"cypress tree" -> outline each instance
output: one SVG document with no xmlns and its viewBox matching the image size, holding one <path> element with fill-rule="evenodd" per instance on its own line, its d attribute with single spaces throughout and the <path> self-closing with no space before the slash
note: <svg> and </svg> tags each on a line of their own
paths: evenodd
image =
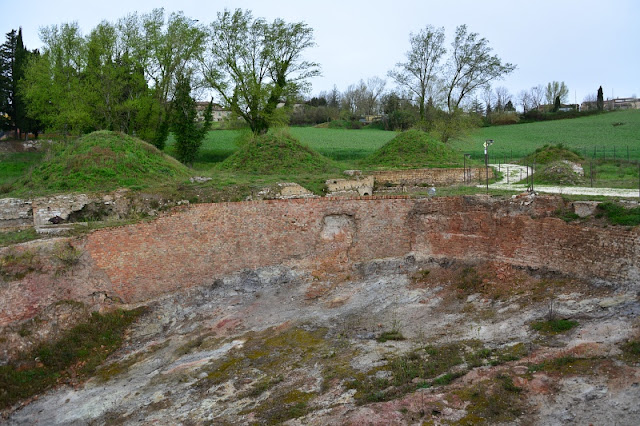
<svg viewBox="0 0 640 426">
<path fill-rule="evenodd" d="M 175 133 L 177 157 L 180 161 L 188 165 L 192 164 L 196 157 L 203 140 L 211 125 L 212 117 L 212 102 L 210 102 L 205 112 L 205 120 L 202 126 L 197 125 L 197 113 L 196 102 L 191 96 L 191 87 L 189 79 L 181 75 L 177 80 L 175 96 L 171 106 L 172 115 L 171 130 Z"/>
<path fill-rule="evenodd" d="M 604 107 L 604 99 L 602 86 L 600 86 L 597 93 L 597 107 L 598 111 L 603 111 Z"/>
<path fill-rule="evenodd" d="M 3 130 L 15 130 L 14 98 L 14 81 L 13 77 L 15 57 L 15 52 L 17 35 L 15 30 L 6 33 L 6 41 L 0 47 L 0 125 Z"/>
</svg>

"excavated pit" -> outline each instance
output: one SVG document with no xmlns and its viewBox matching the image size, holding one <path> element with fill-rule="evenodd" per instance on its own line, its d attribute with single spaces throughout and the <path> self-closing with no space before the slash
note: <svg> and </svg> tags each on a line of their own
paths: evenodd
<svg viewBox="0 0 640 426">
<path fill-rule="evenodd" d="M 55 291 L 45 295 L 34 292 L 52 269 L 42 249 L 42 271 L 2 285 L 3 303 L 10 297 L 18 305 L 3 317 L 5 333 L 50 307 L 60 292 L 91 307 L 148 305 L 148 310 L 128 332 L 125 343 L 88 382 L 62 385 L 24 406 L 5 411 L 7 424 L 97 424 L 153 422 L 161 424 L 476 424 L 636 424 L 640 410 L 640 360 L 630 344 L 640 339 L 638 284 L 638 229 L 604 228 L 583 224 L 567 224 L 551 215 L 562 201 L 554 198 L 533 200 L 447 199 L 436 202 L 395 198 L 325 201 L 245 203 L 199 206 L 145 224 L 100 231 L 75 244 L 84 251 L 80 263 L 71 272 L 49 277 Z M 573 324 L 567 330 L 549 332 L 538 326 L 553 321 Z"/>
</svg>

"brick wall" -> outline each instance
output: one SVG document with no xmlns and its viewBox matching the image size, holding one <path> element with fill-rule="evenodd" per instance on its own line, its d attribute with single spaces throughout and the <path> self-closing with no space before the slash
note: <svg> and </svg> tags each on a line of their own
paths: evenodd
<svg viewBox="0 0 640 426">
<path fill-rule="evenodd" d="M 137 301 L 181 288 L 209 283 L 217 278 L 236 271 L 280 264 L 312 271 L 331 273 L 349 269 L 356 262 L 403 255 L 412 252 L 427 256 L 480 260 L 494 259 L 524 266 L 541 267 L 588 278 L 618 281 L 638 278 L 639 229 L 582 227 L 549 217 L 561 201 L 553 197 L 540 197 L 528 207 L 518 200 L 476 196 L 411 200 L 403 197 L 360 197 L 353 199 L 319 199 L 209 204 L 192 206 L 187 210 L 148 223 L 99 231 L 89 236 L 86 246 L 96 265 L 108 274 L 116 294 L 127 301 Z"/>
<path fill-rule="evenodd" d="M 213 283 L 215 279 L 246 269 L 281 265 L 305 271 L 318 278 L 317 283 L 352 274 L 354 263 L 412 253 L 418 256 L 476 261 L 495 260 L 533 268 L 544 268 L 579 277 L 615 282 L 640 282 L 640 227 L 596 227 L 567 223 L 551 215 L 563 201 L 557 197 L 536 197 L 532 203 L 527 199 L 473 196 L 414 199 L 399 196 L 369 197 L 300 199 L 194 205 L 150 222 L 96 231 L 83 239 L 71 241 L 84 250 L 81 265 L 70 274 L 55 274 L 55 262 L 43 272 L 30 274 L 20 281 L 7 282 L 0 285 L 0 326 L 35 315 L 39 310 L 58 300 L 69 299 L 92 303 L 97 294 L 128 302 L 139 302 L 180 289 Z M 56 241 L 42 241 L 0 250 L 0 256 L 12 250 L 34 250 L 44 257 L 55 247 Z"/>
<path fill-rule="evenodd" d="M 425 184 L 437 186 L 445 186 L 464 183 L 464 179 L 465 169 L 455 168 L 430 168 L 426 169 L 417 169 L 376 171 L 372 172 L 376 182 L 379 185 L 389 184 L 396 185 L 416 185 Z M 486 176 L 486 172 L 485 168 L 467 168 L 466 173 L 466 181 L 482 181 Z M 490 167 L 488 171 L 490 179 L 494 177 L 494 171 Z"/>
</svg>

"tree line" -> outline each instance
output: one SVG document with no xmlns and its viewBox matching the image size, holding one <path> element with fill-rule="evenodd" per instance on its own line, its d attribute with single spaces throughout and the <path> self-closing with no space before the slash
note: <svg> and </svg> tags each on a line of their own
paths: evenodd
<svg viewBox="0 0 640 426">
<path fill-rule="evenodd" d="M 18 128 L 23 131 L 42 128 L 67 134 L 80 134 L 99 129 L 115 130 L 137 135 L 162 149 L 170 131 L 183 131 L 185 117 L 194 117 L 195 102 L 192 96 L 212 90 L 236 116 L 241 118 L 257 133 L 263 133 L 274 123 L 280 121 L 277 105 L 303 90 L 311 77 L 319 73 L 319 65 L 302 59 L 301 53 L 313 44 L 313 30 L 303 23 L 288 23 L 278 18 L 272 22 L 253 17 L 250 11 L 225 11 L 218 14 L 215 21 L 206 26 L 180 12 L 166 15 L 163 9 L 155 9 L 150 13 L 128 15 L 114 23 L 103 21 L 86 36 L 82 35 L 77 22 L 55 25 L 41 29 L 42 51 L 21 62 L 20 73 L 6 70 L 19 57 L 12 34 L 7 34 L 6 53 L 2 58 L 2 103 L 0 108 L 5 119 L 4 128 Z M 15 108 L 24 109 L 24 116 L 37 119 L 39 124 L 34 127 L 24 124 Z M 195 135 L 195 127 L 185 133 Z"/>
<path fill-rule="evenodd" d="M 491 84 L 512 72 L 516 67 L 494 55 L 487 40 L 463 25 L 457 26 L 452 42 L 446 46 L 444 28 L 429 26 L 410 36 L 405 61 L 397 63 L 387 75 L 397 86 L 386 91 L 386 80 L 377 76 L 361 80 L 341 92 L 336 88 L 305 100 L 310 78 L 320 74 L 320 64 L 303 59 L 304 52 L 314 45 L 313 29 L 302 22 L 289 23 L 279 19 L 269 22 L 240 9 L 220 12 L 214 21 L 207 24 L 178 13 L 165 14 L 164 9 L 155 9 L 147 14 L 130 14 L 114 22 L 103 21 L 86 35 L 82 34 L 77 23 L 54 25 L 41 29 L 42 51 L 30 51 L 23 46 L 21 30 L 9 32 L 0 54 L 0 108 L 3 128 L 36 132 L 41 129 L 70 134 L 80 134 L 100 129 L 115 130 L 138 136 L 162 149 L 171 130 L 177 135 L 179 156 L 187 163 L 194 157 L 188 150 L 196 149 L 212 119 L 207 115 L 204 125 L 196 124 L 195 98 L 214 93 L 224 108 L 232 112 L 231 120 L 244 122 L 257 134 L 266 132 L 269 127 L 290 122 L 294 124 L 338 120 L 354 123 L 365 116 L 382 116 L 381 125 L 392 130 L 418 126 L 436 133 L 444 142 L 478 121 L 478 117 L 498 117 L 514 110 L 516 101 L 527 111 L 551 100 L 566 101 L 568 90 L 562 81 L 521 92 L 516 99 L 504 87 L 491 88 Z"/>
</svg>

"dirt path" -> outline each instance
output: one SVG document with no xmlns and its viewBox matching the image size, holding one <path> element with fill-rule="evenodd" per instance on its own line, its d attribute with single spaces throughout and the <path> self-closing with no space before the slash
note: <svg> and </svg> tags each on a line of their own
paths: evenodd
<svg viewBox="0 0 640 426">
<path fill-rule="evenodd" d="M 542 185 L 537 185 L 534 180 L 534 189 L 536 192 L 560 194 L 583 195 L 640 198 L 640 191 L 636 189 L 604 188 L 578 187 L 569 187 Z M 518 191 L 527 191 L 527 185 L 514 183 L 526 178 L 531 172 L 531 168 L 515 164 L 490 164 L 490 166 L 500 171 L 504 174 L 501 180 L 488 186 L 493 189 L 500 189 Z M 486 186 L 484 185 L 477 185 L 480 187 Z"/>
</svg>

